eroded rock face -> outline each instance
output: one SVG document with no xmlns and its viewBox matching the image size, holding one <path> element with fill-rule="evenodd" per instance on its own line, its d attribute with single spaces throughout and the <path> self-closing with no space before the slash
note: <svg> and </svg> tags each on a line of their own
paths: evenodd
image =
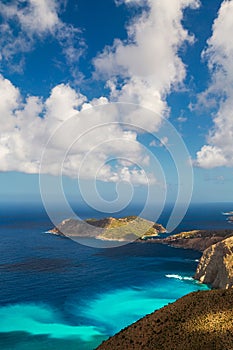
<svg viewBox="0 0 233 350">
<path fill-rule="evenodd" d="M 205 250 L 201 258 L 194 278 L 205 284 L 210 284 L 214 288 L 222 288 L 227 289 L 233 287 L 233 237 L 228 237 L 230 238 L 225 239 L 218 243 L 211 246 Z"/>
<path fill-rule="evenodd" d="M 183 232 L 171 236 L 160 240 L 161 243 L 170 245 L 174 247 L 187 249 L 191 249 L 201 251 L 203 251 L 212 245 L 221 241 L 233 235 L 233 231 L 228 229 L 224 230 L 195 230 Z"/>
</svg>

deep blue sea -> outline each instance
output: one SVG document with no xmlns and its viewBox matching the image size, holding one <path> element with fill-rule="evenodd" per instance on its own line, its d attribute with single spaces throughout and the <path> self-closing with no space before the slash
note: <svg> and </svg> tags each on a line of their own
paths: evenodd
<svg viewBox="0 0 233 350">
<path fill-rule="evenodd" d="M 112 249 L 100 249 L 88 247 L 67 239 L 45 233 L 52 225 L 42 205 L 2 205 L 0 207 L 0 346 L 0 350 L 70 350 L 91 350 L 111 335 L 145 315 L 192 291 L 209 288 L 196 282 L 192 278 L 201 254 L 190 250 L 177 249 L 153 243 L 133 243 Z M 233 203 L 192 205 L 176 231 L 200 228 L 232 228 L 222 213 L 233 210 Z M 94 216 L 99 217 L 104 215 L 89 211 L 79 208 L 83 218 Z M 159 222 L 165 225 L 169 211 L 169 207 L 162 215 Z M 120 214 L 128 215 L 133 214 L 133 209 Z"/>
</svg>

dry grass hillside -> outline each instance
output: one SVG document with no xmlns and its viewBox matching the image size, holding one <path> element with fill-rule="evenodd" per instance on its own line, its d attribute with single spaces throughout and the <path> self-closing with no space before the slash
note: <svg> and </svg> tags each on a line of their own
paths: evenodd
<svg viewBox="0 0 233 350">
<path fill-rule="evenodd" d="M 195 292 L 187 295 L 173 303 L 143 318 L 120 332 L 99 346 L 97 350 L 195 350 L 233 350 L 233 289 L 227 290 L 216 290 Z"/>
</svg>

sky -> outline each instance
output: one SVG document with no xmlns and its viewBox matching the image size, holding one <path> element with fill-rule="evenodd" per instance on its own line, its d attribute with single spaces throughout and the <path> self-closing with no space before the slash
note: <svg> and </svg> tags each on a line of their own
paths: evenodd
<svg viewBox="0 0 233 350">
<path fill-rule="evenodd" d="M 232 150 L 233 128 L 233 1 L 209 0 L 48 0 L 2 0 L 0 4 L 0 192 L 3 201 L 14 201 L 39 200 L 41 191 L 48 200 L 58 200 L 65 196 L 81 202 L 81 198 L 92 206 L 102 197 L 108 207 L 117 208 L 128 203 L 145 201 L 148 196 L 158 202 L 173 202 L 178 198 L 182 202 L 231 202 L 233 197 L 233 154 Z"/>
</svg>

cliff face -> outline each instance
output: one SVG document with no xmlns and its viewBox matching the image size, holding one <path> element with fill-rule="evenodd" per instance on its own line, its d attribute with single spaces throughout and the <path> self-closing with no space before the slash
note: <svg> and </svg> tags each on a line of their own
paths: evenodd
<svg viewBox="0 0 233 350">
<path fill-rule="evenodd" d="M 225 239 L 218 243 L 211 246 L 205 250 L 201 258 L 194 278 L 203 283 L 210 284 L 214 288 L 222 288 L 227 289 L 233 287 L 233 237 L 228 237 L 230 238 Z"/>
<path fill-rule="evenodd" d="M 183 232 L 168 237 L 160 240 L 161 243 L 170 245 L 178 248 L 191 249 L 201 251 L 203 251 L 212 245 L 223 240 L 224 239 L 233 235 L 233 230 L 195 230 Z"/>
<path fill-rule="evenodd" d="M 232 302 L 233 294 L 233 289 L 227 290 L 218 290 L 195 292 L 187 295 L 173 303 L 168 305 L 145 317 L 121 331 L 98 347 L 98 350 L 166 350 L 171 349 L 182 350 L 186 349 L 199 350 L 203 349 L 228 350 L 232 350 L 233 338 L 233 306 Z"/>
<path fill-rule="evenodd" d="M 233 287 L 233 231 L 228 229 L 224 230 L 196 230 L 184 232 L 162 239 L 156 240 L 158 242 L 180 248 L 191 249 L 203 251 L 203 254 L 201 258 L 194 278 L 203 283 L 208 284 L 217 289 L 221 288 L 226 289 Z"/>
</svg>

